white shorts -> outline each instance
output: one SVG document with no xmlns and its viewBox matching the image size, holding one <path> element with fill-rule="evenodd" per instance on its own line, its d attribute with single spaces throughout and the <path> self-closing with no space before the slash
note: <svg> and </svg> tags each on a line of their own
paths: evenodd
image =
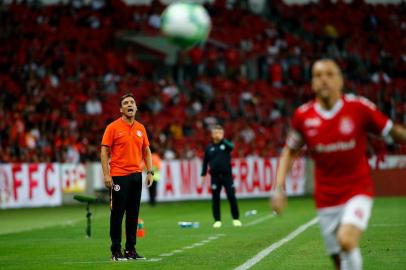
<svg viewBox="0 0 406 270">
<path fill-rule="evenodd" d="M 341 248 L 337 241 L 337 236 L 336 236 L 339 226 L 343 224 L 351 224 L 364 231 L 367 227 L 371 212 L 373 201 L 371 197 L 364 195 L 358 195 L 353 197 L 344 204 L 338 206 L 322 208 L 317 210 L 321 232 L 324 239 L 328 254 L 331 255 L 340 253 Z"/>
</svg>

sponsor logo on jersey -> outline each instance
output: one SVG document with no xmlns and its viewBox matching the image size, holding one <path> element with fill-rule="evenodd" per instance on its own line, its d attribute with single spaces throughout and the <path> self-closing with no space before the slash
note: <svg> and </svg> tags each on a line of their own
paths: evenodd
<svg viewBox="0 0 406 270">
<path fill-rule="evenodd" d="M 139 130 L 137 130 L 136 134 L 138 137 L 142 137 L 142 132 Z"/>
<path fill-rule="evenodd" d="M 306 119 L 304 123 L 305 127 L 319 127 L 321 125 L 321 121 L 319 117 L 318 119 L 317 117 L 315 118 L 310 118 Z"/>
<path fill-rule="evenodd" d="M 211 146 L 210 151 L 214 151 L 215 149 L 216 148 L 212 147 Z"/>
<path fill-rule="evenodd" d="M 343 117 L 340 122 L 339 127 L 339 131 L 344 135 L 346 135 L 351 134 L 354 130 L 354 123 L 352 119 L 348 117 Z"/>
<path fill-rule="evenodd" d="M 335 152 L 346 151 L 350 150 L 355 148 L 356 144 L 355 140 L 353 139 L 349 141 L 341 141 L 333 143 L 327 144 L 317 144 L 315 147 L 316 152 L 323 153 Z"/>
</svg>

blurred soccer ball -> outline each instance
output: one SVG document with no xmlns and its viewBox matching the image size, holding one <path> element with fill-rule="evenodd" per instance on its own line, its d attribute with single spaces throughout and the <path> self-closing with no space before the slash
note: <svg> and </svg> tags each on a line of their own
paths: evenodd
<svg viewBox="0 0 406 270">
<path fill-rule="evenodd" d="M 211 22 L 210 17 L 205 8 L 199 4 L 182 2 L 179 2 L 168 5 L 161 16 L 161 30 L 164 35 L 169 38 L 169 40 L 183 49 L 189 48 L 199 43 L 204 42 L 207 38 L 211 29 Z"/>
</svg>

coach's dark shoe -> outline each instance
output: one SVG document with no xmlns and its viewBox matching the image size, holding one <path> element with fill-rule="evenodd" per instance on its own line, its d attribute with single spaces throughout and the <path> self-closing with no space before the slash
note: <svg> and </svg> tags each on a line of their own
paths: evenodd
<svg viewBox="0 0 406 270">
<path fill-rule="evenodd" d="M 121 251 L 117 251 L 113 253 L 112 256 L 112 260 L 115 261 L 126 261 L 127 259 L 127 257 L 123 255 Z"/>
<path fill-rule="evenodd" d="M 125 250 L 125 257 L 129 260 L 144 260 L 147 259 L 143 256 L 139 254 L 134 250 Z"/>
</svg>

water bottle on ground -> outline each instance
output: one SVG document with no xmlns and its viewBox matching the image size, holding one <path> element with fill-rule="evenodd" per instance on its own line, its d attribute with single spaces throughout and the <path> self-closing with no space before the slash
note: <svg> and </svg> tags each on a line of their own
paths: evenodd
<svg viewBox="0 0 406 270">
<path fill-rule="evenodd" d="M 198 228 L 200 227 L 200 223 L 198 222 L 183 221 L 179 221 L 181 222 L 178 222 L 178 225 L 182 228 Z"/>
<path fill-rule="evenodd" d="M 253 216 L 257 214 L 257 210 L 255 209 L 251 210 L 249 210 L 245 212 L 245 216 L 248 217 Z"/>
</svg>

